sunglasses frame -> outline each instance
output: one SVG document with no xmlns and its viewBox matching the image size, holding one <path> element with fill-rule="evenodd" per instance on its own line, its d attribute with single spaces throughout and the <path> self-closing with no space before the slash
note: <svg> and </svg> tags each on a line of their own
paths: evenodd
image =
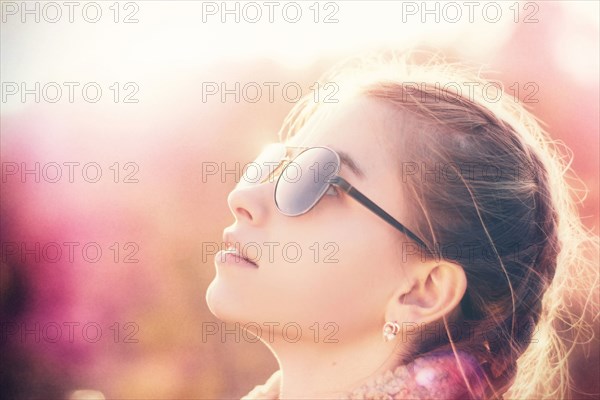
<svg viewBox="0 0 600 400">
<path fill-rule="evenodd" d="M 315 207 L 327 192 L 329 186 L 324 190 L 321 193 L 310 206 L 301 212 L 296 214 L 290 214 L 285 212 L 280 209 L 276 199 L 278 186 L 285 170 L 289 165 L 302 154 L 308 150 L 321 148 L 332 152 L 336 158 L 336 168 L 332 176 L 327 181 L 328 185 L 333 185 L 339 188 L 372 212 L 417 243 L 420 246 L 431 253 L 425 242 L 396 219 L 380 207 L 346 180 L 338 175 L 341 165 L 341 160 L 339 154 L 334 150 L 325 146 L 304 147 L 282 146 L 286 151 L 284 157 L 287 157 L 287 149 L 302 149 L 302 151 L 296 155 L 285 164 L 281 170 L 281 173 L 277 179 L 276 185 L 274 191 L 274 199 L 276 206 L 281 213 L 287 216 L 293 217 L 305 214 Z M 269 176 L 271 176 L 283 165 L 286 160 L 281 160 L 280 163 Z"/>
</svg>

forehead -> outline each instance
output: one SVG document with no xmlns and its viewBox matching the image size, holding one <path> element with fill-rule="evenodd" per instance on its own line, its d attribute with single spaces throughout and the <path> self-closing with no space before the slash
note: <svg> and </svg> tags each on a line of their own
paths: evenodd
<svg viewBox="0 0 600 400">
<path fill-rule="evenodd" d="M 355 161 L 363 171 L 367 180 L 380 173 L 385 166 L 391 166 L 393 161 L 392 157 L 394 153 L 392 137 L 397 131 L 399 113 L 391 107 L 378 100 L 362 97 L 354 97 L 335 104 L 322 104 L 315 113 L 298 132 L 298 133 L 287 141 L 287 145 L 308 147 L 313 146 L 328 146 L 334 149 L 347 154 Z"/>
</svg>

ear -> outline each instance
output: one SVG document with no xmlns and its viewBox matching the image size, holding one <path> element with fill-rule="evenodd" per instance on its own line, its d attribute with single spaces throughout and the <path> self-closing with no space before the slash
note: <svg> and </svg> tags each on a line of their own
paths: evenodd
<svg viewBox="0 0 600 400">
<path fill-rule="evenodd" d="M 386 311 L 386 320 L 399 321 L 414 323 L 429 323 L 437 320 L 451 313 L 462 299 L 466 290 L 467 282 L 465 273 L 461 265 L 443 260 L 418 264 L 413 271 L 412 278 L 412 285 L 404 285 L 395 292 L 389 302 Z"/>
</svg>

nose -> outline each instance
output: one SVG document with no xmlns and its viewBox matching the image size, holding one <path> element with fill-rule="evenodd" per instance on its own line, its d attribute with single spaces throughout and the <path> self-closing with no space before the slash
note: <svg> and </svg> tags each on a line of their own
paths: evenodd
<svg viewBox="0 0 600 400">
<path fill-rule="evenodd" d="M 231 191 L 228 196 L 227 201 L 230 209 L 237 221 L 245 221 L 254 224 L 260 224 L 265 218 L 268 212 L 268 192 L 272 193 L 273 189 L 273 185 L 267 183 L 249 186 L 238 186 Z"/>
</svg>

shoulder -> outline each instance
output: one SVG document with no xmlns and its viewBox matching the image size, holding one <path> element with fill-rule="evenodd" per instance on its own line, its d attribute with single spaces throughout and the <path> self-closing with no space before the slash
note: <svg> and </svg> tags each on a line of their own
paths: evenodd
<svg viewBox="0 0 600 400">
<path fill-rule="evenodd" d="M 272 374 L 270 378 L 262 385 L 258 385 L 253 389 L 245 396 L 240 400 L 277 400 L 279 396 L 280 391 L 281 371 L 279 370 Z"/>
<path fill-rule="evenodd" d="M 486 385 L 485 373 L 475 357 L 463 351 L 434 352 L 428 355 L 418 358 L 413 362 L 411 374 L 412 382 L 422 389 L 426 390 L 428 396 L 432 398 L 472 398 L 481 399 L 485 397 Z"/>
<path fill-rule="evenodd" d="M 457 399 L 485 399 L 484 377 L 476 359 L 468 354 L 461 352 L 435 352 L 417 358 L 406 364 L 399 365 L 394 369 L 373 377 L 367 382 L 343 396 L 346 399 Z"/>
</svg>

